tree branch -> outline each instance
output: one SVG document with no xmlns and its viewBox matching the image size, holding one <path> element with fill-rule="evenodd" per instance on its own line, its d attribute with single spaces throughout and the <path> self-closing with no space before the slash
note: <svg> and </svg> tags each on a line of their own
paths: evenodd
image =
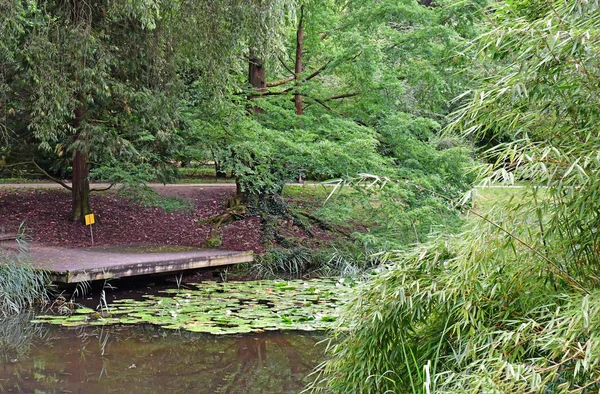
<svg viewBox="0 0 600 394">
<path fill-rule="evenodd" d="M 274 91 L 266 91 L 253 93 L 249 95 L 248 94 L 248 98 L 252 98 L 259 97 L 275 95 L 282 95 L 287 93 L 291 91 L 292 89 L 293 88 L 288 88 L 282 91 L 272 92 Z"/>
<path fill-rule="evenodd" d="M 1 164 L 1 167 L 5 168 L 14 167 L 19 167 L 30 163 L 28 162 L 20 162 L 16 163 L 6 164 Z"/>
<path fill-rule="evenodd" d="M 99 189 L 90 189 L 90 192 L 102 191 L 106 191 L 112 188 L 115 184 L 116 183 L 111 183 L 108 187 Z"/>
<path fill-rule="evenodd" d="M 333 109 L 322 100 L 318 99 L 314 99 L 315 101 L 316 102 L 324 107 L 328 110 L 332 112 L 333 112 Z"/>
<path fill-rule="evenodd" d="M 283 66 L 289 73 L 294 74 L 294 71 L 293 71 L 288 67 L 280 56 L 278 56 L 278 59 Z"/>
<path fill-rule="evenodd" d="M 361 93 L 355 92 L 351 93 L 349 93 L 338 95 L 337 95 L 330 97 L 324 101 L 328 101 L 352 97 L 359 95 Z"/>
<path fill-rule="evenodd" d="M 267 82 L 266 85 L 268 87 L 273 87 L 282 85 L 295 79 L 295 76 L 293 75 L 290 76 L 276 81 L 271 82 Z"/>
<path fill-rule="evenodd" d="M 72 187 L 67 185 L 65 182 L 52 176 L 42 168 L 33 160 L 32 161 L 35 166 L 41 173 L 54 182 L 58 183 L 59 184 L 68 190 L 72 190 Z"/>
<path fill-rule="evenodd" d="M 308 81 L 317 76 L 333 61 L 330 60 L 320 67 L 314 72 L 305 78 L 304 81 Z"/>
<path fill-rule="evenodd" d="M 317 76 L 323 71 L 325 70 L 330 63 L 332 63 L 332 60 L 329 60 L 315 71 L 304 79 L 304 81 L 307 81 L 312 79 Z M 349 61 L 353 61 L 357 58 L 362 54 L 362 50 L 361 50 L 354 56 L 348 59 L 343 60 L 342 62 Z"/>
</svg>

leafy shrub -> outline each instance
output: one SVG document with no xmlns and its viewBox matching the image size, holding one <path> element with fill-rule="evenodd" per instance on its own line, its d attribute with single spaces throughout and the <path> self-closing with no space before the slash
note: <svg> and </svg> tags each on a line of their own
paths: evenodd
<svg viewBox="0 0 600 394">
<path fill-rule="evenodd" d="M 511 2 L 499 6 L 493 30 L 482 38 L 480 60 L 503 59 L 505 64 L 484 64 L 494 71 L 486 74 L 481 87 L 457 114 L 457 125 L 474 137 L 510 137 L 511 141 L 498 145 L 487 154 L 498 161 L 484 170 L 484 181 L 526 179 L 529 183 L 522 196 L 497 207 L 458 236 L 442 238 L 408 252 L 390 252 L 388 269 L 365 284 L 345 312 L 344 322 L 352 331 L 336 330 L 333 357 L 321 366 L 314 389 L 338 392 L 373 393 L 377 392 L 474 393 L 590 393 L 600 391 L 600 231 L 600 174 L 597 96 L 600 77 L 598 63 L 600 12 L 599 3 L 570 0 L 550 3 L 541 9 Z"/>
</svg>

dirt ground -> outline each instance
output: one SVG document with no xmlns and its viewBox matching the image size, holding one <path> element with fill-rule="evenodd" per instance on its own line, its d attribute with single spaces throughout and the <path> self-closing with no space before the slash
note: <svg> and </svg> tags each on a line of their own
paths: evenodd
<svg viewBox="0 0 600 394">
<path fill-rule="evenodd" d="M 229 186 L 199 187 L 172 187 L 158 189 L 161 194 L 178 196 L 191 201 L 192 209 L 187 212 L 168 213 L 159 208 L 143 207 L 112 192 L 92 193 L 91 204 L 97 221 L 93 229 L 95 246 L 109 246 L 139 244 L 159 244 L 203 247 L 214 225 L 209 219 L 225 213 L 226 202 L 236 190 Z M 35 244 L 51 246 L 78 247 L 91 247 L 90 229 L 81 223 L 75 223 L 68 220 L 71 204 L 71 194 L 63 189 L 0 189 L 0 233 L 15 233 L 22 227 L 26 236 Z M 260 218 L 256 216 L 250 216 L 223 225 L 220 230 L 222 241 L 220 248 L 237 251 L 250 250 L 256 253 L 264 252 L 264 247 L 261 242 L 262 226 Z"/>
</svg>

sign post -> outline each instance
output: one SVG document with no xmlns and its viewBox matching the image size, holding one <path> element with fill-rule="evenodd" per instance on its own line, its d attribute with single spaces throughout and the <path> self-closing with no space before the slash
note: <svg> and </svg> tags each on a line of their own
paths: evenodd
<svg viewBox="0 0 600 394">
<path fill-rule="evenodd" d="M 85 224 L 89 226 L 90 226 L 91 242 L 93 247 L 94 244 L 93 231 L 93 226 L 92 226 L 95 222 L 95 217 L 93 213 L 90 214 L 86 215 L 85 216 Z"/>
</svg>

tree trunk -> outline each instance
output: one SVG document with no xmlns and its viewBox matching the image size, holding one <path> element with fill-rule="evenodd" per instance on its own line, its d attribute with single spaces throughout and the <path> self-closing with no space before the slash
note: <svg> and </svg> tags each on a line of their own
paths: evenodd
<svg viewBox="0 0 600 394">
<path fill-rule="evenodd" d="M 303 111 L 303 98 L 299 90 L 301 86 L 301 82 L 303 67 L 302 61 L 303 49 L 304 34 L 303 19 L 303 13 L 304 9 L 301 5 L 300 12 L 300 18 L 297 33 L 296 57 L 295 66 L 295 77 L 296 91 L 294 95 L 294 99 L 296 110 L 296 115 L 302 115 Z"/>
<path fill-rule="evenodd" d="M 72 180 L 72 207 L 71 218 L 73 221 L 80 220 L 86 215 L 91 213 L 90 196 L 90 188 L 88 176 L 89 172 L 87 160 L 87 154 L 79 150 L 75 152 L 73 163 Z"/>
<path fill-rule="evenodd" d="M 263 60 L 258 57 L 253 49 L 250 49 L 249 56 L 249 82 L 254 89 L 253 90 L 259 93 L 267 91 L 266 70 L 263 66 Z M 254 106 L 250 106 L 251 110 L 256 113 L 262 112 L 261 108 Z M 248 98 L 252 100 L 252 95 Z"/>
<path fill-rule="evenodd" d="M 215 176 L 218 179 L 223 179 L 227 178 L 227 171 L 223 170 L 222 167 L 221 162 L 217 160 L 214 160 Z"/>
<path fill-rule="evenodd" d="M 88 154 L 80 149 L 76 149 L 73 159 L 72 170 L 72 209 L 70 218 L 74 221 L 81 220 L 86 215 L 91 213 L 89 175 L 88 160 Z M 86 115 L 86 108 L 82 106 L 75 110 L 75 117 L 71 124 L 76 131 L 79 128 Z M 80 133 L 77 132 L 72 138 L 73 143 L 76 143 L 80 137 Z"/>
</svg>

